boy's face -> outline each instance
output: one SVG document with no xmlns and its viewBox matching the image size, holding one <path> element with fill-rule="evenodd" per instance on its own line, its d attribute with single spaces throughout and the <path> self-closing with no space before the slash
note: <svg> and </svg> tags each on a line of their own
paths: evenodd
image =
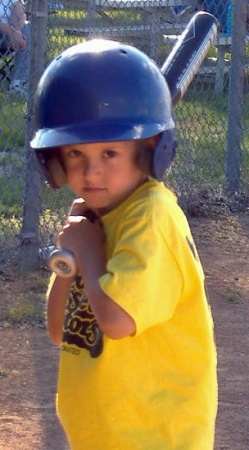
<svg viewBox="0 0 249 450">
<path fill-rule="evenodd" d="M 62 161 L 67 175 L 67 182 L 70 187 L 76 194 L 84 199 L 87 205 L 103 214 L 110 211 L 117 206 L 123 201 L 140 185 L 148 178 L 135 162 L 136 158 L 138 142 L 136 141 L 111 142 L 70 145 L 61 148 Z"/>
</svg>

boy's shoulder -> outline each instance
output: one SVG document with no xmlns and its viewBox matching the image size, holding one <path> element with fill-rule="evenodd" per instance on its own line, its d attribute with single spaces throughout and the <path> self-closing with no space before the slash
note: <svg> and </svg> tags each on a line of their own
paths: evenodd
<svg viewBox="0 0 249 450">
<path fill-rule="evenodd" d="M 135 203 L 136 201 L 144 203 L 145 209 L 149 210 L 150 208 L 154 208 L 158 209 L 163 208 L 167 206 L 169 208 L 170 203 L 173 207 L 177 206 L 177 198 L 171 190 L 165 186 L 163 182 L 160 182 L 154 179 L 150 179 L 134 192 L 134 199 L 130 199 Z"/>
<path fill-rule="evenodd" d="M 177 196 L 168 188 L 163 183 L 153 179 L 151 179 L 134 192 L 133 198 L 130 198 L 130 202 L 128 206 L 124 211 L 125 216 L 135 219 L 141 220 L 144 218 L 146 223 L 150 222 L 154 226 L 160 229 L 179 228 L 180 224 L 185 229 L 189 227 L 187 219 L 185 214 L 181 207 L 179 206 Z"/>
<path fill-rule="evenodd" d="M 158 225 L 161 221 L 165 223 L 166 218 L 175 215 L 177 210 L 180 209 L 177 203 L 177 199 L 173 192 L 168 189 L 163 183 L 154 179 L 150 179 L 140 186 L 116 208 L 104 217 L 103 218 L 103 223 L 110 225 L 116 222 L 126 224 L 130 221 L 134 222 L 135 221 L 156 222 Z"/>
<path fill-rule="evenodd" d="M 190 234 L 188 222 L 184 213 L 178 204 L 177 199 L 173 192 L 166 187 L 163 183 L 152 179 L 142 185 L 137 189 L 121 204 L 107 215 L 103 217 L 103 222 L 105 230 L 108 235 L 114 234 L 116 240 L 118 236 L 154 236 L 157 234 L 164 238 L 164 242 L 169 241 L 171 246 L 176 236 L 181 235 L 185 236 Z"/>
<path fill-rule="evenodd" d="M 152 222 L 154 218 L 157 222 L 161 220 L 159 219 L 165 220 L 165 218 L 169 213 L 169 215 L 174 214 L 175 208 L 179 208 L 177 204 L 177 199 L 173 192 L 168 189 L 163 183 L 158 181 L 154 179 L 150 179 L 133 192 L 133 193 L 127 200 L 123 206 L 123 212 L 125 216 L 133 217 L 133 218 L 137 216 L 140 220 L 143 218 L 150 219 Z"/>
</svg>

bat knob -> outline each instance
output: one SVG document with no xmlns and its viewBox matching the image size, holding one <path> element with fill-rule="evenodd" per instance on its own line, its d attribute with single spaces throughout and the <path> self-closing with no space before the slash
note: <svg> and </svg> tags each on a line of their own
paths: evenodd
<svg viewBox="0 0 249 450">
<path fill-rule="evenodd" d="M 73 277 L 77 272 L 77 267 L 75 259 L 73 253 L 67 250 L 59 249 L 55 249 L 51 254 L 49 258 L 49 265 L 52 271 L 53 271 L 59 276 L 66 278 Z"/>
</svg>

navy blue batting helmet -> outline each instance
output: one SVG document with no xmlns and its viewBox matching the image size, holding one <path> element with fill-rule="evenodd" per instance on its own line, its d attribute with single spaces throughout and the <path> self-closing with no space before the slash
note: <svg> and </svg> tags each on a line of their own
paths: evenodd
<svg viewBox="0 0 249 450">
<path fill-rule="evenodd" d="M 35 133 L 30 146 L 35 149 L 46 177 L 51 186 L 57 188 L 66 183 L 66 178 L 60 165 L 59 160 L 55 161 L 56 152 L 50 150 L 64 145 L 86 143 L 114 141 L 123 141 L 143 139 L 162 134 L 155 151 L 152 174 L 155 178 L 160 179 L 171 162 L 175 153 L 174 121 L 172 115 L 172 109 L 170 93 L 164 77 L 157 65 L 144 53 L 132 46 L 114 41 L 96 39 L 70 47 L 52 61 L 41 78 L 36 92 L 34 106 L 34 125 Z"/>
</svg>

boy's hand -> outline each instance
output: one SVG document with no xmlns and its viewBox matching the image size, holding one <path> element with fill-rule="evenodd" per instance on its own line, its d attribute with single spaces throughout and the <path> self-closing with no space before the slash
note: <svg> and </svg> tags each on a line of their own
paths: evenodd
<svg viewBox="0 0 249 450">
<path fill-rule="evenodd" d="M 68 217 L 69 216 L 83 216 L 87 217 L 91 221 L 91 218 L 88 217 L 89 215 L 89 212 L 92 212 L 92 215 L 94 218 L 98 216 L 97 212 L 89 209 L 86 203 L 83 198 L 79 198 L 75 200 L 74 200 L 69 211 Z"/>
<path fill-rule="evenodd" d="M 93 263 L 93 261 L 103 260 L 105 257 L 105 237 L 103 227 L 101 221 L 97 218 L 94 223 L 84 217 L 76 215 L 78 216 L 69 216 L 66 224 L 62 232 L 59 234 L 57 242 L 58 247 L 71 251 L 75 257 L 77 266 L 79 267 L 81 272 L 85 270 L 86 266 Z"/>
<path fill-rule="evenodd" d="M 49 261 L 50 268 L 61 277 L 73 277 L 79 270 L 83 276 L 83 273 L 87 263 L 93 264 L 97 261 L 105 261 L 104 244 L 105 238 L 102 223 L 99 217 L 91 210 L 85 208 L 84 201 L 80 200 L 73 203 L 70 213 L 76 214 L 78 215 L 69 215 L 67 219 L 67 223 L 57 239 L 57 248 L 50 254 Z M 95 227 L 88 226 L 95 224 Z M 90 256 L 86 259 L 85 255 Z"/>
</svg>

